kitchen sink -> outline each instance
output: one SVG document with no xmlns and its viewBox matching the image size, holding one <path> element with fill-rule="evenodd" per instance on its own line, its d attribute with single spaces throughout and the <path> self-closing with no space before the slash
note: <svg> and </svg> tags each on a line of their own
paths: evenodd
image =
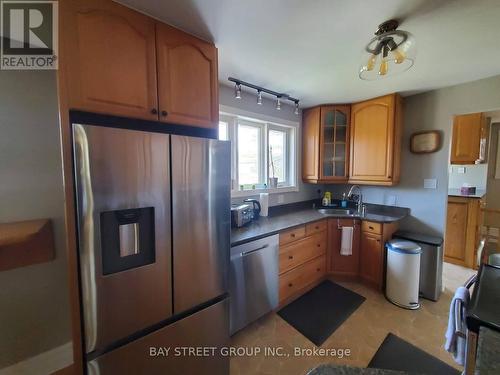
<svg viewBox="0 0 500 375">
<path fill-rule="evenodd" d="M 354 216 L 356 215 L 356 211 L 352 209 L 331 208 L 330 208 L 320 208 L 322 209 L 318 209 L 318 212 L 325 215 L 343 215 Z"/>
</svg>

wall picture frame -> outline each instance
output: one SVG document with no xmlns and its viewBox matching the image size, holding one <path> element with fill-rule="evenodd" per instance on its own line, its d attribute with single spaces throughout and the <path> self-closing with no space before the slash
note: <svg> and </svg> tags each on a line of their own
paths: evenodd
<svg viewBox="0 0 500 375">
<path fill-rule="evenodd" d="M 434 131 L 427 131 L 417 132 L 412 134 L 410 140 L 410 152 L 417 154 L 422 154 L 431 153 L 435 152 L 439 150 L 441 146 L 441 133 L 438 131 L 432 130 Z"/>
</svg>

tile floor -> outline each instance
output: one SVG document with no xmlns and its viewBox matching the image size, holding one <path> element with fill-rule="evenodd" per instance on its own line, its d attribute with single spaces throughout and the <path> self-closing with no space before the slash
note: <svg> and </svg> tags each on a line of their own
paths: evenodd
<svg viewBox="0 0 500 375">
<path fill-rule="evenodd" d="M 231 345 L 238 347 L 271 347 L 281 347 L 289 356 L 276 357 L 263 355 L 236 357 L 231 358 L 231 375 L 262 374 L 274 374 L 301 375 L 321 363 L 334 363 L 362 367 L 366 367 L 387 334 L 391 332 L 457 368 L 448 353 L 443 349 L 444 333 L 446 329 L 450 302 L 455 289 L 476 272 L 459 266 L 445 263 L 443 273 L 443 283 L 446 289 L 437 303 L 422 299 L 420 310 L 412 311 L 399 308 L 388 302 L 383 295 L 358 283 L 350 282 L 338 282 L 343 286 L 364 296 L 366 300 L 323 344 L 320 348 L 341 349 L 350 349 L 351 355 L 342 357 L 294 356 L 294 348 L 314 348 L 315 346 L 275 313 L 270 313 L 252 324 L 232 337 Z"/>
</svg>

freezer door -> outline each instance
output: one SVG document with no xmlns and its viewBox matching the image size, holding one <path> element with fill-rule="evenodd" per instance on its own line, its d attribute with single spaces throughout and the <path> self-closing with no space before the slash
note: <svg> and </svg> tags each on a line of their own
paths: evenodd
<svg viewBox="0 0 500 375">
<path fill-rule="evenodd" d="M 179 313 L 225 293 L 227 289 L 227 275 L 229 263 L 230 231 L 230 142 L 171 135 L 172 173 L 172 199 L 173 259 L 174 313 Z"/>
<path fill-rule="evenodd" d="M 87 125 L 73 124 L 73 132 L 80 271 L 86 353 L 102 350 L 115 341 L 166 319 L 172 314 L 170 202 L 169 135 Z"/>
<path fill-rule="evenodd" d="M 161 375 L 214 374 L 229 375 L 229 357 L 222 355 L 229 344 L 228 323 L 228 303 L 226 299 L 172 324 L 128 344 L 103 355 L 87 363 L 88 375 L 105 375 L 128 374 Z M 199 350 L 195 353 L 191 350 Z"/>
</svg>

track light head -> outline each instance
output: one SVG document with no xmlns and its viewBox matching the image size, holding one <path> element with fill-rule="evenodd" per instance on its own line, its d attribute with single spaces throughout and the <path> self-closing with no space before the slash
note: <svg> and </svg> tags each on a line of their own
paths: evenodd
<svg viewBox="0 0 500 375">
<path fill-rule="evenodd" d="M 257 100 L 257 104 L 260 105 L 262 105 L 263 104 L 262 99 L 262 91 L 260 90 L 258 90 Z"/>
<path fill-rule="evenodd" d="M 276 105 L 276 110 L 279 110 L 277 111 L 281 110 L 281 96 L 277 96 Z"/>
<path fill-rule="evenodd" d="M 241 85 L 238 83 L 236 83 L 235 86 L 235 98 L 237 99 L 241 99 Z"/>
<path fill-rule="evenodd" d="M 295 107 L 294 114 L 297 115 L 299 114 L 299 101 L 297 101 L 299 100 L 295 101 Z"/>
</svg>

